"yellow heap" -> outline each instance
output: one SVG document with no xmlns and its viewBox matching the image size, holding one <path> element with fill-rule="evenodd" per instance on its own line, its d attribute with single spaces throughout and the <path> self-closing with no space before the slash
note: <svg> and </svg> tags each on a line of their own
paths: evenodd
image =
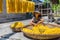
<svg viewBox="0 0 60 40">
<path fill-rule="evenodd" d="M 16 22 L 12 24 L 11 27 L 12 28 L 16 28 L 16 29 L 24 27 L 24 24 L 21 22 Z"/>
<path fill-rule="evenodd" d="M 24 33 L 25 32 L 31 34 L 37 34 L 35 35 L 40 34 L 49 34 L 47 35 L 52 34 L 60 34 L 60 28 L 57 27 L 53 28 L 49 28 L 49 27 L 45 25 L 40 24 L 38 25 L 33 27 L 32 30 L 27 28 L 24 28 L 22 29 Z"/>
<path fill-rule="evenodd" d="M 7 13 L 10 13 L 8 14 L 12 13 L 16 14 L 17 13 L 23 13 L 30 12 L 34 12 L 35 8 L 35 3 L 31 1 L 23 0 L 6 0 L 6 3 Z"/>
<path fill-rule="evenodd" d="M 60 34 L 60 28 L 54 27 L 56 28 L 53 28 L 46 30 L 45 31 L 43 34 Z"/>
</svg>

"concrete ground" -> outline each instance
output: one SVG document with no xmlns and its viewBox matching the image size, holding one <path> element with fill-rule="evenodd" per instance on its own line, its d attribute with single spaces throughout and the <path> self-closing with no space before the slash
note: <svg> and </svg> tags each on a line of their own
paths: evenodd
<svg viewBox="0 0 60 40">
<path fill-rule="evenodd" d="M 0 40 L 10 40 L 8 39 L 13 40 L 21 40 L 19 39 L 24 40 L 29 40 L 29 39 L 24 37 L 22 32 L 20 33 L 15 33 L 13 34 L 12 30 L 10 29 L 10 25 L 15 22 L 10 22 L 8 23 L 4 23 L 0 24 Z M 20 21 L 22 22 L 26 25 L 30 23 L 28 22 L 31 20 L 23 20 L 25 21 Z M 11 35 L 12 33 L 13 35 Z"/>
<path fill-rule="evenodd" d="M 10 29 L 10 25 L 15 22 L 11 22 L 7 23 L 4 23 L 0 24 L 0 40 L 32 40 L 25 37 L 24 36 L 22 32 L 20 33 L 15 33 Z M 29 24 L 31 19 L 27 20 L 21 21 L 22 22 L 26 25 Z M 46 23 L 48 21 L 47 17 L 44 17 Z M 60 40 L 60 39 L 59 38 L 59 40 Z"/>
</svg>

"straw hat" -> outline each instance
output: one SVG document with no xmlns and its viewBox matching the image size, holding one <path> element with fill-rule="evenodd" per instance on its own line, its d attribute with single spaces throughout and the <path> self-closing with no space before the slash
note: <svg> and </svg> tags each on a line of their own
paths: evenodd
<svg viewBox="0 0 60 40">
<path fill-rule="evenodd" d="M 40 14 L 40 12 L 38 11 L 34 11 L 33 14 L 36 13 Z"/>
</svg>

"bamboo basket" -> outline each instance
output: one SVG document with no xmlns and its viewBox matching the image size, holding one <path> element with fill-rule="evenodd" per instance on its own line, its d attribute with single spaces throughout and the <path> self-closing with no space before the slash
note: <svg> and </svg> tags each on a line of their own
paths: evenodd
<svg viewBox="0 0 60 40">
<path fill-rule="evenodd" d="M 11 28 L 13 32 L 21 32 L 21 28 L 17 29 L 15 28 Z"/>
<path fill-rule="evenodd" d="M 51 33 L 51 35 L 47 35 L 39 34 L 39 35 L 27 33 L 23 32 L 26 36 L 34 39 L 51 39 L 55 38 L 60 37 L 60 34 L 56 34 L 52 35 Z"/>
<path fill-rule="evenodd" d="M 60 37 L 60 34 L 37 34 L 39 35 L 35 34 L 27 33 L 22 30 L 23 33 L 28 37 L 35 39 L 51 39 L 55 38 Z M 51 25 L 51 24 L 50 23 L 50 25 Z"/>
<path fill-rule="evenodd" d="M 15 32 L 21 32 L 22 29 L 33 25 L 26 25 L 20 28 L 11 28 L 11 26 L 10 27 L 14 33 Z"/>
</svg>

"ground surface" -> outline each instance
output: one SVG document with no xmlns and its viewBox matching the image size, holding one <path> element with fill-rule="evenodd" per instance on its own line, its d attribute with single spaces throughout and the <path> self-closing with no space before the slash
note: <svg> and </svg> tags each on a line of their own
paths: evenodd
<svg viewBox="0 0 60 40">
<path fill-rule="evenodd" d="M 0 36 L 0 40 L 10 40 L 8 39 L 12 40 L 17 39 L 15 40 L 19 39 L 24 40 L 30 40 L 28 38 L 24 37 L 22 32 L 20 33 L 15 33 L 13 34 L 12 30 L 10 29 L 10 25 L 15 22 L 8 22 L 10 23 L 6 23 L 0 24 Z M 21 21 L 25 24 L 30 24 L 28 22 L 31 20 L 23 20 L 25 21 Z M 4 37 L 1 38 L 2 35 Z M 12 33 L 13 35 L 11 35 Z M 6 37 L 5 38 L 5 36 L 6 36 Z"/>
</svg>

